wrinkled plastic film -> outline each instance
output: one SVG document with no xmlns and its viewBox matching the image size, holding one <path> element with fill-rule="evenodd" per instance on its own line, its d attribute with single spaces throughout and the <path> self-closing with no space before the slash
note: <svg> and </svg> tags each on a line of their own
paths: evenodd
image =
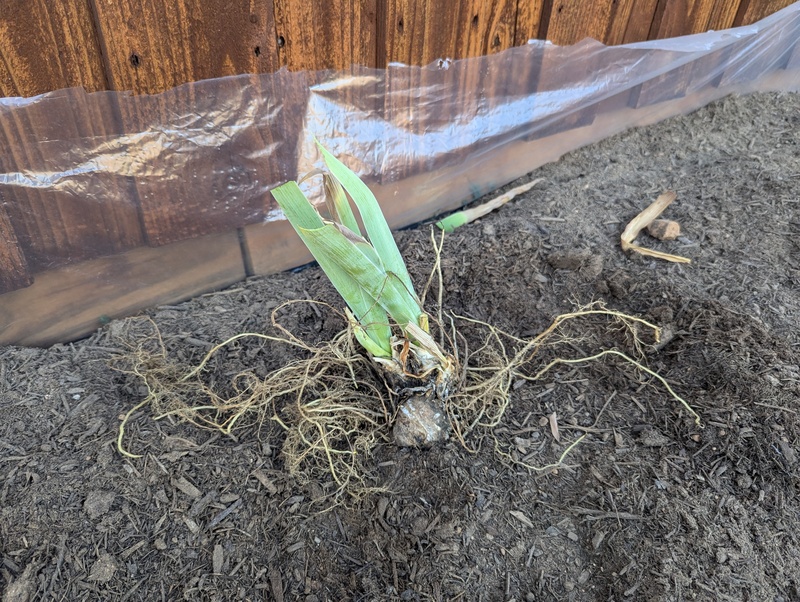
<svg viewBox="0 0 800 602">
<path fill-rule="evenodd" d="M 33 275 L 56 267 L 145 246 L 157 246 L 283 218 L 267 191 L 320 165 L 314 142 L 315 137 L 373 185 L 386 186 L 428 173 L 436 191 L 447 189 L 446 178 L 468 177 L 473 197 L 537 167 L 520 156 L 516 176 L 509 171 L 500 178 L 475 168 L 515 143 L 542 140 L 555 133 L 589 125 L 606 110 L 644 107 L 713 87 L 735 92 L 767 73 L 782 73 L 781 89 L 794 90 L 800 86 L 800 59 L 796 45 L 800 36 L 800 4 L 795 4 L 750 27 L 609 48 L 589 39 L 568 48 L 537 41 L 490 56 L 456 61 L 443 60 L 423 68 L 391 64 L 385 71 L 355 67 L 347 72 L 288 73 L 237 76 L 187 84 L 153 97 L 111 92 L 87 93 L 75 88 L 26 99 L 0 98 L 0 224 L 19 253 L 22 267 Z M 415 217 L 440 210 L 435 197 L 402 200 L 416 205 Z"/>
</svg>

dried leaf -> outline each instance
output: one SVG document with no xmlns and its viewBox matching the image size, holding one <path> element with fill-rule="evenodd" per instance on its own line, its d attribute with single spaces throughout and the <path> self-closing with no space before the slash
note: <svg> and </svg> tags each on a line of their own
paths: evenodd
<svg viewBox="0 0 800 602">
<path fill-rule="evenodd" d="M 656 200 L 629 222 L 621 236 L 621 246 L 624 251 L 632 251 L 642 255 L 657 258 L 676 263 L 691 263 L 690 259 L 684 257 L 648 249 L 637 245 L 633 242 L 642 230 L 647 227 L 660 216 L 663 211 L 676 199 L 676 193 L 672 191 L 667 191 L 659 196 Z"/>
<path fill-rule="evenodd" d="M 531 189 L 538 183 L 544 180 L 542 177 L 514 188 L 487 202 L 475 207 L 454 213 L 436 223 L 436 226 L 447 232 L 451 232 L 461 226 L 474 221 L 497 209 L 519 195 Z"/>
<path fill-rule="evenodd" d="M 548 416 L 549 423 L 551 432 L 556 442 L 560 442 L 560 437 L 557 419 L 557 414 L 554 412 Z"/>
</svg>

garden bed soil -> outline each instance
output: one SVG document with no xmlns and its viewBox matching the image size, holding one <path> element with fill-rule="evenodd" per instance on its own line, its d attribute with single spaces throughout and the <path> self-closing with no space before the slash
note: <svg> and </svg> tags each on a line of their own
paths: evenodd
<svg viewBox="0 0 800 602">
<path fill-rule="evenodd" d="M 444 310 L 486 321 L 517 336 L 532 337 L 557 315 L 595 300 L 665 327 L 665 343 L 644 360 L 702 415 L 703 428 L 651 377 L 611 358 L 585 366 L 557 366 L 541 382 L 515 384 L 504 421 L 490 433 L 478 430 L 467 439 L 468 451 L 456 439 L 431 450 L 398 449 L 385 434 L 366 461 L 368 482 L 387 490 L 331 507 L 329 478 L 301 482 L 286 473 L 281 449 L 282 432 L 274 422 L 244 427 L 228 437 L 173 420 L 156 421 L 145 407 L 129 422 L 124 444 L 142 458 L 126 458 L 116 451 L 119 418 L 143 398 L 140 383 L 108 367 L 136 322 L 116 321 L 85 340 L 46 349 L 6 348 L 0 351 L 0 585 L 4 601 L 51 600 L 571 600 L 751 600 L 779 602 L 800 599 L 800 217 L 800 96 L 795 93 L 726 98 L 687 116 L 628 132 L 568 155 L 511 185 L 541 177 L 544 181 L 501 210 L 446 237 L 442 254 Z M 196 363 L 209 346 L 237 333 L 270 331 L 270 312 L 283 300 L 310 298 L 341 304 L 317 267 L 248 281 L 224 291 L 149 312 L 173 358 Z M 622 254 L 618 238 L 627 221 L 668 188 L 679 197 L 664 215 L 681 223 L 683 235 L 671 243 L 640 237 L 640 243 L 691 258 L 690 266 Z M 249 366 L 260 375 L 281 365 L 294 350 L 245 339 L 226 354 L 219 374 Z M 301 336 L 322 341 L 344 326 L 335 312 L 301 303 L 282 313 L 282 320 Z M 429 225 L 397 234 L 416 283 L 424 284 L 434 258 Z M 601 335 L 563 343 L 566 356 L 593 353 L 595 344 L 615 344 L 612 323 L 594 318 L 581 327 Z M 548 466 L 584 433 L 558 469 L 534 471 L 512 461 Z M 495 452 L 492 435 L 513 445 L 512 460 Z M 480 329 L 466 329 L 471 349 L 480 346 Z M 555 412 L 561 439 L 556 442 L 549 418 Z"/>
</svg>

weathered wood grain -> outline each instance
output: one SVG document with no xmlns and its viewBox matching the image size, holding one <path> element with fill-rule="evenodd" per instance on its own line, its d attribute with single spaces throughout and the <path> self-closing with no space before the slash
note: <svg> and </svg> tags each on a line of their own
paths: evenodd
<svg viewBox="0 0 800 602">
<path fill-rule="evenodd" d="M 473 0 L 466 2 L 450 2 L 446 0 L 388 0 L 385 25 L 385 54 L 387 63 L 401 63 L 428 67 L 413 72 L 389 69 L 386 83 L 387 96 L 383 114 L 393 129 L 398 152 L 404 145 L 408 148 L 408 158 L 390 165 L 380 181 L 391 181 L 435 167 L 443 161 L 457 160 L 457 156 L 436 151 L 427 154 L 420 141 L 423 134 L 438 131 L 455 117 L 435 101 L 437 90 L 448 90 L 447 94 L 455 97 L 459 112 L 458 119 L 464 121 L 494 103 L 494 98 L 506 94 L 509 80 L 522 78 L 525 74 L 488 69 L 482 59 L 474 58 L 469 67 L 450 68 L 450 60 L 491 55 L 515 45 L 515 36 L 517 0 L 506 0 L 490 3 Z M 466 149 L 470 142 L 451 138 L 448 145 L 452 148 Z M 422 108 L 416 97 L 420 91 L 429 96 Z"/>
<path fill-rule="evenodd" d="M 741 0 L 741 4 L 737 13 L 732 23 L 732 26 L 739 26 L 752 24 L 792 4 L 796 0 Z"/>
<path fill-rule="evenodd" d="M 462 2 L 453 2 L 449 0 L 387 0 L 385 47 L 386 63 L 397 62 L 413 65 L 426 65 L 440 58 L 458 59 L 492 54 L 514 46 L 516 42 L 517 0 L 499 0 L 492 2 L 469 0 Z M 526 26 L 535 18 L 536 8 L 525 6 Z"/>
<path fill-rule="evenodd" d="M 327 0 L 323 2 L 310 2 L 302 0 L 274 0 L 276 38 L 278 42 L 278 54 L 280 65 L 292 70 L 348 69 L 353 64 L 370 67 L 376 67 L 377 0 Z"/>
<path fill-rule="evenodd" d="M 549 18 L 546 33 L 546 38 L 555 44 L 563 46 L 574 44 L 587 37 L 603 42 L 607 39 L 606 33 L 610 27 L 615 3 L 610 0 L 597 0 L 590 9 L 585 2 L 580 0 L 554 0 Z"/>
<path fill-rule="evenodd" d="M 544 17 L 545 0 L 517 0 L 516 17 L 514 37 L 514 45 L 518 46 L 526 44 L 530 40 L 539 39 L 542 25 L 542 20 Z"/>
<path fill-rule="evenodd" d="M 272 72 L 279 68 L 272 0 L 251 0 L 247 2 L 231 2 L 227 0 L 115 0 L 111 2 L 93 0 L 110 89 L 154 94 L 187 82 L 244 73 Z"/>
<path fill-rule="evenodd" d="M 92 260 L 38 274 L 30 287 L 0 295 L 0 345 L 44 346 L 76 339 L 92 332 L 111 319 L 129 315 L 143 308 L 181 301 L 198 294 L 217 289 L 241 280 L 245 277 L 238 236 L 234 231 L 154 249 L 144 247 L 110 257 Z"/>
<path fill-rule="evenodd" d="M 639 42 L 649 39 L 650 32 L 659 0 L 619 0 L 613 3 L 608 27 L 603 42 L 608 45 L 615 45 Z"/>
<path fill-rule="evenodd" d="M 100 49 L 96 34 L 89 0 L 54 1 L 48 0 L 4 0 L 0 5 L 0 96 L 31 96 L 66 87 L 81 86 L 90 91 L 106 89 L 106 83 Z"/>
<path fill-rule="evenodd" d="M 650 39 L 661 39 L 706 32 L 705 31 L 726 29 L 733 26 L 740 0 L 662 0 L 659 6 Z"/>
</svg>

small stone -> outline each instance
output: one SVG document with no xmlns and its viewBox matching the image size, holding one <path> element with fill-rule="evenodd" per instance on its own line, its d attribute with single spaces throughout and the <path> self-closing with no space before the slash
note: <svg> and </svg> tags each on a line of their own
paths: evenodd
<svg viewBox="0 0 800 602">
<path fill-rule="evenodd" d="M 216 544 L 213 549 L 212 562 L 212 569 L 214 574 L 221 574 L 223 565 L 224 558 L 223 553 L 223 548 L 221 544 Z"/>
<path fill-rule="evenodd" d="M 569 539 L 574 542 L 576 542 L 579 540 L 579 536 L 574 532 L 571 531 L 567 533 L 568 540 Z"/>
</svg>

